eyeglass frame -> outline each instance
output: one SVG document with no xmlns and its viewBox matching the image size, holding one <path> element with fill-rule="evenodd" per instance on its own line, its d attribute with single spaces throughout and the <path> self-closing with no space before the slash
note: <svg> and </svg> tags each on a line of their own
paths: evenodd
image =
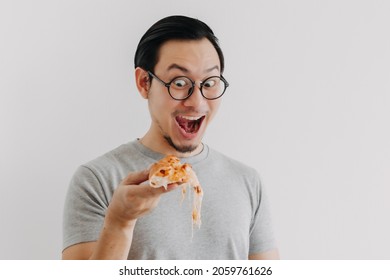
<svg viewBox="0 0 390 280">
<path fill-rule="evenodd" d="M 182 101 L 187 99 L 193 94 L 196 84 L 192 79 L 186 76 L 178 76 L 173 78 L 170 82 L 166 83 L 152 72 L 151 71 L 147 71 L 148 75 L 152 77 L 153 78 L 155 78 L 165 86 L 168 90 L 168 92 L 171 98 L 178 101 Z M 212 76 L 208 77 L 202 81 L 200 83 L 199 89 L 203 97 L 208 100 L 215 100 L 223 96 L 226 91 L 226 90 L 229 85 L 228 81 L 221 75 L 219 76 Z M 202 90 L 203 86 L 203 83 L 211 78 L 215 78 L 214 77 L 218 78 L 223 81 L 225 86 L 224 89 L 221 94 L 217 97 L 213 98 L 209 98 L 204 95 Z M 170 92 L 170 87 L 173 81 L 181 77 L 184 78 L 189 79 L 187 80 L 191 81 L 192 87 L 189 89 L 188 94 L 185 98 L 174 98 Z"/>
</svg>

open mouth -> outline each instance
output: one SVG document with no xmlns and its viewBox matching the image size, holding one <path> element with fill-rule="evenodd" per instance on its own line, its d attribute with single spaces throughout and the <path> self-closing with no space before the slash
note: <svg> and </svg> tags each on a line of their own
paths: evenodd
<svg viewBox="0 0 390 280">
<path fill-rule="evenodd" d="M 176 121 L 181 128 L 187 133 L 192 134 L 194 134 L 198 132 L 201 125 L 205 117 L 206 116 L 176 116 Z"/>
</svg>

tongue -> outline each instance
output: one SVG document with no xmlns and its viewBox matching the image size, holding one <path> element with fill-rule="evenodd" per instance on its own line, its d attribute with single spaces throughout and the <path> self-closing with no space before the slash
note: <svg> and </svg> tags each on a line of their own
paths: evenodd
<svg viewBox="0 0 390 280">
<path fill-rule="evenodd" d="M 195 133 L 197 130 L 199 126 L 198 123 L 198 121 L 194 120 L 193 121 L 189 120 L 179 117 L 176 118 L 176 119 L 181 128 L 185 130 L 188 133 Z"/>
</svg>

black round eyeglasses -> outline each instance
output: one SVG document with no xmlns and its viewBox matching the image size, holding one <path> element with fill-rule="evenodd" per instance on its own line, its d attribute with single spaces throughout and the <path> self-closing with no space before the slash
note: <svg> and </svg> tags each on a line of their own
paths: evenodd
<svg viewBox="0 0 390 280">
<path fill-rule="evenodd" d="M 195 85 L 196 82 L 185 76 L 180 76 L 173 78 L 170 82 L 166 83 L 150 71 L 147 72 L 151 77 L 155 78 L 165 86 L 168 90 L 169 95 L 175 100 L 184 100 L 190 97 L 194 91 Z M 211 76 L 200 82 L 199 88 L 201 93 L 204 98 L 210 100 L 214 100 L 219 98 L 226 92 L 226 88 L 230 85 L 222 75 L 220 76 Z"/>
</svg>

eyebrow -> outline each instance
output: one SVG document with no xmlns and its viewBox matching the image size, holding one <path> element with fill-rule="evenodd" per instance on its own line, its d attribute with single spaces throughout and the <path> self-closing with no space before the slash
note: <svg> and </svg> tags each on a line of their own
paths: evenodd
<svg viewBox="0 0 390 280">
<path fill-rule="evenodd" d="M 173 64 L 171 64 L 167 69 L 167 71 L 169 71 L 173 69 L 177 69 L 185 73 L 189 73 L 190 71 L 186 68 L 175 63 Z M 208 73 L 216 69 L 217 70 L 219 70 L 219 66 L 217 65 L 214 66 L 205 70 L 205 73 Z"/>
<path fill-rule="evenodd" d="M 188 69 L 184 67 L 174 63 L 175 64 L 171 64 L 168 68 L 167 70 L 169 71 L 173 69 L 177 69 L 180 70 L 185 73 L 188 73 L 189 71 Z"/>
</svg>

